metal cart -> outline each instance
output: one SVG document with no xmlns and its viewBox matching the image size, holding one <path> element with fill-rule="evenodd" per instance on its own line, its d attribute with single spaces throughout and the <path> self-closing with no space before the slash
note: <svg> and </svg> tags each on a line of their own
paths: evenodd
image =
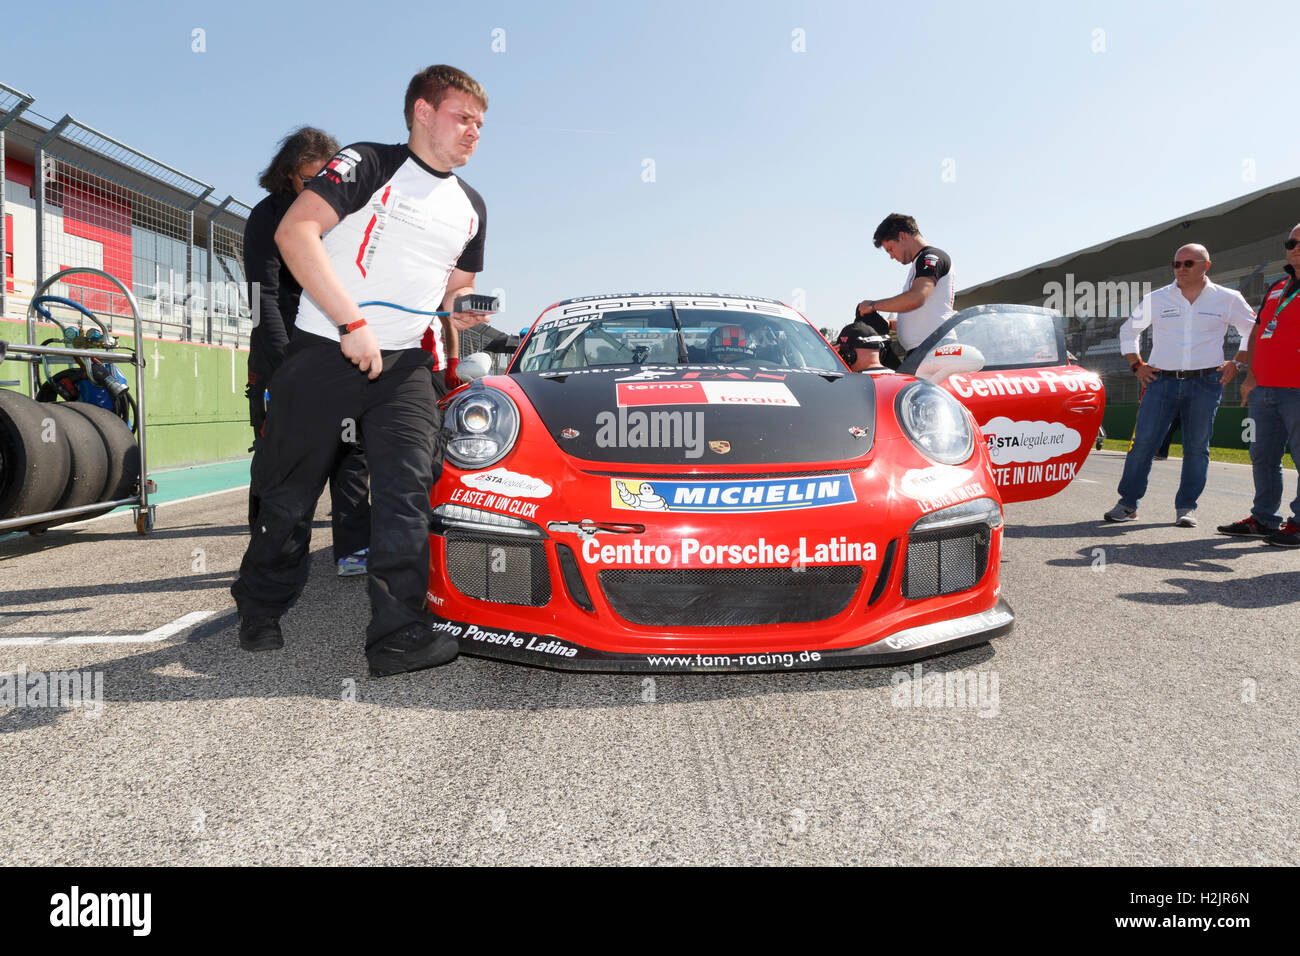
<svg viewBox="0 0 1300 956">
<path fill-rule="evenodd" d="M 146 409 L 144 387 L 143 329 L 139 306 L 131 291 L 116 277 L 103 270 L 87 267 L 76 267 L 62 270 L 45 280 L 35 292 L 27 311 L 27 344 L 16 344 L 0 340 L 0 360 L 27 362 L 31 365 L 30 375 L 31 397 L 35 397 L 35 387 L 41 364 L 50 356 L 70 358 L 101 358 L 112 356 L 114 364 L 131 364 L 134 368 L 134 396 L 136 404 L 136 440 L 140 453 L 140 477 L 138 494 L 132 497 L 0 520 L 0 532 L 18 529 L 31 525 L 103 510 L 107 507 L 131 506 L 136 529 L 139 534 L 147 534 L 154 529 L 156 506 L 149 504 L 150 482 L 147 476 L 146 437 Z M 74 274 L 89 274 L 110 282 L 120 290 L 130 307 L 134 323 L 134 340 L 132 350 L 77 349 L 36 345 L 36 304 L 55 284 Z"/>
</svg>

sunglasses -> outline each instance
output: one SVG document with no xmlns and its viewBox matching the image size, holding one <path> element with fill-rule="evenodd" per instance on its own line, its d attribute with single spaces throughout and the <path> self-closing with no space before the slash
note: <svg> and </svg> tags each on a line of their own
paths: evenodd
<svg viewBox="0 0 1300 956">
<path fill-rule="evenodd" d="M 1300 244 L 1300 240 L 1294 238 L 1290 238 L 1284 241 L 1284 247 L 1288 252 L 1294 249 Z"/>
<path fill-rule="evenodd" d="M 1200 260 L 1189 259 L 1181 261 L 1175 259 L 1172 264 L 1174 269 L 1185 268 L 1193 268 Z"/>
</svg>

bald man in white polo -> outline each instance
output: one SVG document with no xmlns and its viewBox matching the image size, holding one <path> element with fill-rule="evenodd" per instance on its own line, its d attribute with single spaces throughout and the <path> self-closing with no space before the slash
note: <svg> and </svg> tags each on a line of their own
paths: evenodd
<svg viewBox="0 0 1300 956">
<path fill-rule="evenodd" d="M 1138 503 L 1145 493 L 1153 459 L 1176 414 L 1182 416 L 1183 458 L 1179 489 L 1175 497 L 1175 524 L 1181 527 L 1196 527 L 1196 505 L 1206 483 L 1212 429 L 1223 388 L 1244 366 L 1246 354 L 1244 347 L 1232 361 L 1223 361 L 1225 335 L 1230 324 L 1238 330 L 1243 347 L 1248 343 L 1255 315 L 1239 292 L 1218 285 L 1207 279 L 1212 260 L 1204 245 L 1190 244 L 1180 247 L 1174 257 L 1174 282 L 1151 293 L 1141 302 L 1119 331 L 1120 346 L 1133 372 L 1145 389 L 1139 405 L 1133 445 L 1127 456 L 1119 486 L 1119 503 L 1103 516 L 1109 521 L 1136 520 Z M 1148 364 L 1139 355 L 1140 333 L 1150 325 L 1152 332 L 1152 348 Z"/>
</svg>

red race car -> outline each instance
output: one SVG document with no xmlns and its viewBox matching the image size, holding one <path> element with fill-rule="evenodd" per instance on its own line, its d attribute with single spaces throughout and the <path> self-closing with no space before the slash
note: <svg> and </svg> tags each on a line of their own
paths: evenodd
<svg viewBox="0 0 1300 956">
<path fill-rule="evenodd" d="M 854 374 L 803 315 L 774 300 L 732 295 L 642 294 L 573 298 L 550 307 L 535 321 L 504 374 L 482 377 L 444 399 L 445 469 L 432 495 L 430 609 L 435 627 L 457 637 L 464 653 L 562 669 L 641 672 L 752 671 L 893 664 L 981 643 L 1011 630 L 1014 613 L 998 592 L 1003 503 L 1048 496 L 1067 485 L 1093 445 L 1105 403 L 1100 378 L 1068 361 L 1059 313 L 1027 306 L 983 306 L 958 312 L 894 373 Z"/>
</svg>

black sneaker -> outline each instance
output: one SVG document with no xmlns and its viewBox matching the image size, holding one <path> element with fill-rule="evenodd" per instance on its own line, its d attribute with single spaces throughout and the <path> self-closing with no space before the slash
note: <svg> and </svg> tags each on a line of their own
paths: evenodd
<svg viewBox="0 0 1300 956">
<path fill-rule="evenodd" d="M 1218 526 L 1217 531 L 1222 534 L 1236 536 L 1264 538 L 1273 533 L 1273 529 L 1261 525 L 1252 515 L 1239 521 L 1226 525 Z"/>
<path fill-rule="evenodd" d="M 370 676 L 379 677 L 420 670 L 447 664 L 457 657 L 459 650 L 458 642 L 450 636 L 435 633 L 426 624 L 416 622 L 408 625 L 382 639 L 366 649 Z"/>
<path fill-rule="evenodd" d="M 1270 545 L 1289 548 L 1300 548 L 1300 525 L 1287 520 L 1278 531 L 1271 532 L 1264 541 Z"/>
<path fill-rule="evenodd" d="M 239 644 L 245 651 L 266 651 L 280 649 L 284 646 L 283 638 L 278 619 L 271 617 L 240 617 Z"/>
</svg>

